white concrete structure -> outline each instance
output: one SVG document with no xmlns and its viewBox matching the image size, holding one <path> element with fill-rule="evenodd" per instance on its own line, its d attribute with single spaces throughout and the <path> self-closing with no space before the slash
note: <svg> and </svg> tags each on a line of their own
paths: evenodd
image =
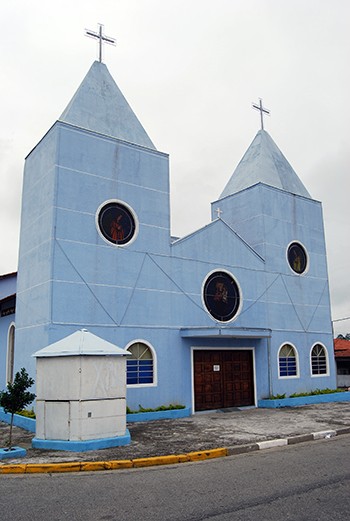
<svg viewBox="0 0 350 521">
<path fill-rule="evenodd" d="M 126 356 L 128 352 L 94 335 L 83 329 L 33 354 L 37 361 L 36 439 L 74 441 L 93 440 L 126 435 Z"/>
</svg>

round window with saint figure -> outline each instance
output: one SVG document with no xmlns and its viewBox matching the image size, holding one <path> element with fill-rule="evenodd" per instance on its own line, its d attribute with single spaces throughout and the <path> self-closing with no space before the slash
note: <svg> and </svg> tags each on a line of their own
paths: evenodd
<svg viewBox="0 0 350 521">
<path fill-rule="evenodd" d="M 308 266 L 308 258 L 307 253 L 305 249 L 299 242 L 294 242 L 289 245 L 287 252 L 287 256 L 289 265 L 294 272 L 298 274 L 303 274 L 306 270 Z"/>
<path fill-rule="evenodd" d="M 137 222 L 135 214 L 129 206 L 124 203 L 117 201 L 109 201 L 100 206 L 97 215 L 97 223 L 98 229 L 105 240 L 109 241 L 111 243 L 122 246 L 127 244 L 135 238 L 137 233 Z"/>
<path fill-rule="evenodd" d="M 241 305 L 241 297 L 240 290 L 236 281 L 230 273 L 223 271 L 215 271 L 209 275 L 204 284 L 203 293 L 203 298 L 205 306 L 212 317 L 221 322 L 227 322 L 233 319 L 239 312 Z"/>
</svg>

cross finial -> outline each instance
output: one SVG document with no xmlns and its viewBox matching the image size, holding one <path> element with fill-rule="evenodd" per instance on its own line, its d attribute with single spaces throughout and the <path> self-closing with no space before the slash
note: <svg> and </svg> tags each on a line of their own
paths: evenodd
<svg viewBox="0 0 350 521">
<path fill-rule="evenodd" d="M 116 40 L 114 38 L 108 37 L 102 34 L 102 32 L 103 24 L 98 24 L 99 26 L 99 31 L 98 33 L 90 30 L 85 29 L 86 36 L 99 40 L 99 62 L 102 62 L 102 46 L 103 42 L 105 42 L 109 44 L 114 45 L 116 44 Z"/>
<path fill-rule="evenodd" d="M 270 110 L 263 107 L 261 98 L 259 98 L 259 105 L 255 103 L 252 103 L 253 108 L 254 108 L 260 111 L 261 123 L 261 127 L 262 131 L 264 129 L 263 120 L 263 114 L 271 115 L 270 114 Z"/>
<path fill-rule="evenodd" d="M 217 214 L 217 218 L 220 219 L 221 219 L 221 214 L 224 212 L 218 207 L 215 211 Z"/>
</svg>

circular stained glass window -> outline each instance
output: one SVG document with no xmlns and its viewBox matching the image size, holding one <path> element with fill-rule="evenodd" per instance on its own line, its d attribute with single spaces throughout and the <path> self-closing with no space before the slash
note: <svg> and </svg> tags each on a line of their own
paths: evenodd
<svg viewBox="0 0 350 521">
<path fill-rule="evenodd" d="M 101 233 L 106 240 L 114 244 L 121 245 L 125 245 L 131 241 L 135 234 L 136 228 L 136 224 L 134 216 L 127 206 L 119 202 L 111 201 L 102 206 L 98 214 L 98 226 Z"/>
<path fill-rule="evenodd" d="M 300 274 L 304 273 L 307 267 L 307 255 L 306 251 L 300 243 L 293 242 L 289 245 L 288 249 L 287 254 L 288 261 L 291 268 L 295 273 Z"/>
<path fill-rule="evenodd" d="M 239 288 L 235 280 L 228 272 L 218 271 L 211 274 L 206 281 L 203 290 L 203 296 L 205 305 L 209 313 L 216 319 L 220 321 L 225 322 L 232 320 L 238 312 L 241 300 Z"/>
</svg>

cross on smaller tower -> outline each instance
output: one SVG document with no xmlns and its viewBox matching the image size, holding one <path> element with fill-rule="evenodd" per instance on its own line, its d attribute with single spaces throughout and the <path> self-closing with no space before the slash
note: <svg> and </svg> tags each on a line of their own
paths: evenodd
<svg viewBox="0 0 350 521">
<path fill-rule="evenodd" d="M 261 98 L 259 98 L 259 105 L 255 103 L 252 103 L 253 108 L 254 108 L 260 111 L 261 123 L 261 127 L 262 131 L 264 129 L 263 120 L 263 114 L 271 115 L 270 114 L 270 110 L 263 107 Z"/>
<path fill-rule="evenodd" d="M 102 32 L 103 24 L 98 24 L 99 26 L 99 31 L 98 33 L 87 29 L 85 29 L 86 36 L 99 40 L 99 62 L 102 62 L 102 46 L 103 42 L 105 42 L 112 45 L 116 45 L 116 40 L 110 37 L 108 37 L 102 34 Z"/>
<path fill-rule="evenodd" d="M 218 207 L 215 211 L 217 214 L 217 218 L 221 219 L 221 214 L 224 212 Z"/>
</svg>

